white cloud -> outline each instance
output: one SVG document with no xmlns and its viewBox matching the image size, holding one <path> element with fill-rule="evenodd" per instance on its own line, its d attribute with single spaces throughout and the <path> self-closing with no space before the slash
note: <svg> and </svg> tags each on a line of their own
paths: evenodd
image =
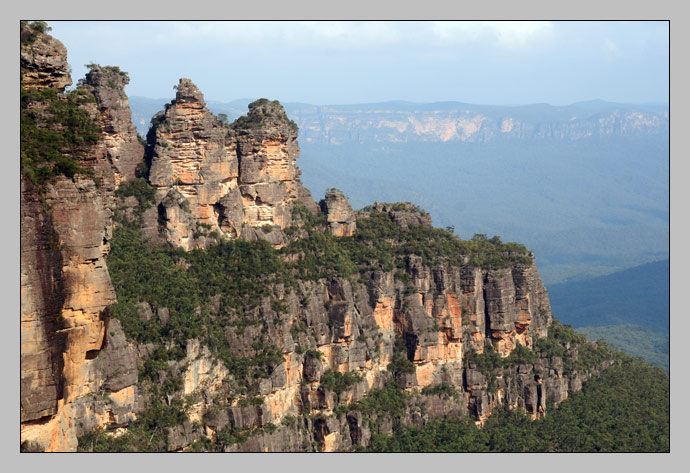
<svg viewBox="0 0 690 473">
<path fill-rule="evenodd" d="M 435 46 L 466 44 L 480 41 L 488 45 L 505 49 L 522 48 L 547 39 L 553 34 L 553 24 L 549 22 L 521 21 L 474 22 L 468 21 L 410 22 L 361 21 L 356 22 L 334 21 L 272 22 L 246 21 L 190 22 L 149 22 L 137 24 L 134 28 L 146 30 L 154 37 L 157 44 L 177 44 L 181 42 L 189 44 L 212 42 L 216 44 L 229 45 L 251 44 L 255 45 L 276 43 L 320 47 L 353 48 L 380 45 L 411 44 Z M 114 28 L 130 29 L 131 25 L 124 22 L 115 24 Z"/>
<path fill-rule="evenodd" d="M 618 48 L 616 44 L 612 41 L 606 37 L 605 42 L 605 46 L 606 50 L 612 53 L 614 53 L 618 52 Z"/>
<path fill-rule="evenodd" d="M 514 49 L 526 47 L 536 42 L 548 40 L 553 34 L 553 23 L 543 21 L 494 21 L 480 22 L 458 21 L 442 21 L 433 23 L 432 30 L 439 42 L 449 44 L 461 44 L 479 41 L 484 41 L 504 49 Z"/>
<path fill-rule="evenodd" d="M 393 22 L 357 22 L 327 21 L 279 22 L 253 21 L 241 22 L 225 21 L 220 22 L 154 22 L 149 25 L 156 34 L 157 42 L 174 44 L 183 41 L 187 43 L 205 43 L 209 41 L 226 45 L 279 43 L 300 45 L 340 47 L 360 47 L 373 44 L 395 44 L 401 39 L 400 29 Z"/>
</svg>

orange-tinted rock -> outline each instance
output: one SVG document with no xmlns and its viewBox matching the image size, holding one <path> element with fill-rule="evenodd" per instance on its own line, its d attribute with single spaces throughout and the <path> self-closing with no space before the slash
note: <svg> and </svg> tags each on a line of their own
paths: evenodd
<svg viewBox="0 0 690 473">
<path fill-rule="evenodd" d="M 118 342 L 112 341 L 109 355 L 99 358 L 104 351 L 105 340 L 112 338 L 106 331 L 109 321 L 107 306 L 117 302 L 105 261 L 111 236 L 115 181 L 105 142 L 101 141 L 73 158 L 80 166 L 93 172 L 94 179 L 78 173 L 71 178 L 58 175 L 40 189 L 24 178 L 21 182 L 21 387 L 22 441 L 29 441 L 48 451 L 75 450 L 78 425 L 101 425 L 101 420 L 130 415 L 135 408 L 133 401 L 111 416 L 103 409 L 98 410 L 88 394 L 103 390 L 119 391 L 136 384 L 136 361 L 121 351 L 115 355 Z M 47 87 L 62 88 L 71 82 L 66 67 L 66 52 L 60 43 L 41 33 L 33 43 L 22 47 L 24 87 L 41 89 Z M 94 121 L 98 119 L 98 112 L 92 103 L 82 106 Z M 110 368 L 114 364 L 121 368 L 117 377 Z M 115 323 L 110 333 L 116 334 L 118 329 Z M 32 58 L 32 65 L 26 63 L 26 58 Z"/>
<path fill-rule="evenodd" d="M 213 241 L 208 236 L 212 231 L 233 238 L 239 237 L 244 216 L 237 182 L 238 166 L 234 143 L 228 136 L 228 130 L 205 106 L 203 95 L 189 79 L 180 79 L 175 100 L 158 116 L 154 118 L 148 139 L 152 146 L 152 155 L 149 181 L 156 189 L 156 201 L 165 224 L 166 239 L 175 246 L 180 246 L 187 250 L 208 245 Z"/>
<path fill-rule="evenodd" d="M 295 163 L 299 150 L 296 140 L 296 130 L 290 124 L 281 105 L 276 102 L 258 101 L 250 104 L 249 115 L 238 120 L 229 128 L 217 119 L 207 108 L 202 94 L 189 79 L 180 79 L 175 100 L 166 106 L 166 110 L 155 117 L 148 139 L 153 146 L 149 181 L 156 189 L 156 200 L 165 225 L 165 235 L 168 242 L 187 250 L 206 247 L 216 241 L 210 236 L 215 232 L 218 237 L 227 238 L 264 239 L 278 247 L 285 243 L 281 230 L 292 223 L 291 212 L 293 202 L 300 201 L 313 211 L 318 210 L 309 194 L 297 179 L 300 173 Z"/>
</svg>

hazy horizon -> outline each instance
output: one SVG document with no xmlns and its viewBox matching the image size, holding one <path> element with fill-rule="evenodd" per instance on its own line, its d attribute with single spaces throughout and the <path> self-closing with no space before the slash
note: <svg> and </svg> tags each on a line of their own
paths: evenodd
<svg viewBox="0 0 690 473">
<path fill-rule="evenodd" d="M 512 104 L 490 103 L 465 102 L 453 100 L 443 100 L 430 102 L 414 101 L 399 99 L 394 99 L 382 101 L 343 103 L 321 103 L 289 101 L 279 101 L 284 104 L 298 104 L 322 106 L 346 106 L 397 103 L 416 105 L 429 105 L 451 103 L 474 106 L 511 107 L 517 108 L 520 107 L 541 105 L 553 107 L 567 107 L 578 104 L 599 102 L 613 104 L 617 104 L 635 106 L 670 106 L 669 102 L 617 102 L 596 98 L 585 100 L 581 100 L 576 102 L 561 104 L 557 104 L 542 102 Z M 218 103 L 223 104 L 246 101 L 251 102 L 263 97 L 246 97 L 234 98 L 227 100 L 217 100 L 204 94 L 204 98 L 207 103 Z M 175 98 L 175 91 L 166 97 L 153 97 L 127 94 L 129 98 L 145 99 L 158 101 L 163 100 L 171 100 Z M 205 92 L 201 90 L 202 94 Z"/>
<path fill-rule="evenodd" d="M 182 76 L 192 80 L 210 101 L 228 102 L 248 97 L 265 97 L 291 103 L 348 105 L 400 101 L 416 103 L 455 102 L 486 105 L 518 106 L 545 103 L 556 107 L 594 100 L 628 104 L 669 104 L 669 25 L 667 21 L 597 22 L 588 21 L 408 22 L 212 22 L 48 21 L 52 35 L 66 45 L 74 82 L 86 74 L 85 64 L 117 65 L 131 76 L 127 95 L 151 98 L 174 96 L 173 87 Z"/>
</svg>

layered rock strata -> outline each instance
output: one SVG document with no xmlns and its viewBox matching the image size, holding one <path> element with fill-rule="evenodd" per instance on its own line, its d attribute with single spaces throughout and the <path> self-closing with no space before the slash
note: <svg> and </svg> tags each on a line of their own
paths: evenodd
<svg viewBox="0 0 690 473">
<path fill-rule="evenodd" d="M 358 282 L 339 277 L 299 283 L 299 291 L 287 291 L 282 285 L 271 287 L 272 295 L 264 298 L 258 308 L 242 312 L 245 329 L 227 329 L 228 345 L 234 357 L 260 356 L 255 340 L 273 340 L 285 360 L 274 366 L 269 377 L 256 380 L 254 387 L 262 402 L 249 405 L 230 387 L 241 380 L 221 366 L 208 351 L 200 355 L 198 341 L 187 346 L 187 358 L 170 364 L 170 373 L 181 373 L 185 380 L 184 395 L 195 392 L 200 400 L 190 412 L 190 424 L 170 430 L 169 444 L 182 451 L 204 436 L 212 437 L 221 431 L 252 432 L 249 439 L 226 447 L 226 451 L 280 451 L 311 450 L 336 451 L 367 445 L 372 433 L 391 433 L 392 419 L 383 413 L 364 415 L 353 406 L 373 390 L 383 388 L 391 379 L 413 396 L 403 416 L 404 423 L 420 425 L 443 415 L 470 415 L 481 425 L 497 407 L 520 408 L 535 418 L 545 414 L 547 396 L 557 404 L 567 398 L 568 390 L 578 389 L 591 372 L 564 372 L 563 360 L 537 356 L 536 361 L 519 363 L 487 373 L 474 362 L 473 353 L 481 353 L 491 345 L 504 359 L 520 345 L 531 352 L 537 339 L 546 335 L 552 319 L 548 297 L 533 260 L 528 264 L 515 264 L 497 271 L 466 266 L 456 267 L 441 263 L 429 267 L 419 256 L 408 255 L 402 277 L 397 270 L 366 272 Z M 421 221 L 431 223 L 427 215 L 405 204 L 381 205 L 391 219 L 407 229 Z M 335 391 L 324 382 L 335 373 L 356 375 L 351 385 Z M 421 390 L 444 384 L 452 387 L 456 395 L 450 398 L 431 393 L 421 396 Z M 390 367 L 397 355 L 411 361 L 413 370 L 392 374 Z M 395 355 L 395 339 L 404 340 L 404 354 Z M 283 310 L 276 310 L 273 301 L 282 300 Z M 202 430 L 192 428 L 195 420 L 205 426 Z"/>
<path fill-rule="evenodd" d="M 248 324 L 242 331 L 228 329 L 228 345 L 235 357 L 259 356 L 255 343 L 259 337 L 275 341 L 285 360 L 274 367 L 269 377 L 256 380 L 255 390 L 262 402 L 250 405 L 230 387 L 238 380 L 207 352 L 200 353 L 197 341 L 187 346 L 187 358 L 171 364 L 170 373 L 181 372 L 185 381 L 184 394 L 196 392 L 199 400 L 190 413 L 190 424 L 170 429 L 169 445 L 184 451 L 195 441 L 222 431 L 251 432 L 249 439 L 227 446 L 225 451 L 284 451 L 307 450 L 338 451 L 367 445 L 373 433 L 392 433 L 392 418 L 383 412 L 364 414 L 355 405 L 371 391 L 382 388 L 391 379 L 412 396 L 402 418 L 403 423 L 419 425 L 446 415 L 471 416 L 480 426 L 496 408 L 519 408 L 535 418 L 545 415 L 547 398 L 557 404 L 566 399 L 569 391 L 578 390 L 586 379 L 597 373 L 597 369 L 581 371 L 564 369 L 564 359 L 537 354 L 534 361 L 520 362 L 488 372 L 475 363 L 473 356 L 493 346 L 504 359 L 520 344 L 531 352 L 537 339 L 546 335 L 551 322 L 550 305 L 534 262 L 498 270 L 424 264 L 420 257 L 409 255 L 405 268 L 408 284 L 394 271 L 369 271 L 359 283 L 338 277 L 312 282 L 300 282 L 299 295 L 277 285 L 256 309 L 244 313 L 242 317 Z M 412 371 L 392 374 L 390 366 L 395 356 L 395 339 L 404 339 L 404 357 L 415 367 Z M 327 387 L 324 380 L 335 373 L 354 373 L 357 377 L 350 386 L 337 390 Z M 450 397 L 432 393 L 421 395 L 421 390 L 444 384 L 452 387 L 456 394 Z M 285 308 L 277 312 L 271 302 L 274 298 L 284 302 Z M 577 360 L 577 349 L 572 349 L 567 356 Z M 193 428 L 193 421 L 201 422 L 203 429 Z"/>
<path fill-rule="evenodd" d="M 51 36 L 37 31 L 28 24 L 22 27 L 20 34 L 21 39 L 20 66 L 22 75 L 21 82 L 23 87 L 41 90 L 47 88 L 54 88 L 62 90 L 72 84 L 67 58 L 67 50 L 63 44 Z"/>
<path fill-rule="evenodd" d="M 84 81 L 80 81 L 80 88 L 90 92 L 96 99 L 99 110 L 99 117 L 103 132 L 103 140 L 107 151 L 107 155 L 113 167 L 116 186 L 127 180 L 134 180 L 137 167 L 143 162 L 144 154 L 144 146 L 139 140 L 137 132 L 132 122 L 131 113 L 127 96 L 124 91 L 124 87 L 129 83 L 129 76 L 117 67 L 109 66 L 103 67 L 96 65 L 91 65 L 90 70 L 86 75 Z"/>
<path fill-rule="evenodd" d="M 239 163 L 239 180 L 245 214 L 245 222 L 251 226 L 271 225 L 286 228 L 291 222 L 291 203 L 299 198 L 301 184 L 297 180 L 300 174 L 295 162 L 299 155 L 299 147 L 297 141 L 297 127 L 287 116 L 282 106 L 276 101 L 270 102 L 264 98 L 250 104 L 248 115 L 235 121 L 232 126 L 234 138 L 237 144 L 237 152 Z"/>
<path fill-rule="evenodd" d="M 177 89 L 176 98 L 161 115 L 154 118 L 149 140 L 152 147 L 150 182 L 157 190 L 156 199 L 165 224 L 166 240 L 187 250 L 197 247 L 206 247 L 215 241 L 211 234 L 226 238 L 265 239 L 278 246 L 283 245 L 284 237 L 281 231 L 291 223 L 291 203 L 299 200 L 315 211 L 315 205 L 308 192 L 297 179 L 300 173 L 295 161 L 300 152 L 296 140 L 297 132 L 290 124 L 280 103 L 261 100 L 250 104 L 248 117 L 242 117 L 229 128 L 221 122 L 206 108 L 203 95 L 189 79 L 181 79 Z"/>
<path fill-rule="evenodd" d="M 115 393 L 128 389 L 133 392 L 131 396 L 120 395 L 121 406 L 132 415 L 136 372 L 135 360 L 130 356 L 124 364 L 135 375 L 110 385 L 99 375 L 95 375 L 100 355 L 106 344 L 109 321 L 107 306 L 117 301 L 104 258 L 110 249 L 108 241 L 111 237 L 114 179 L 104 143 L 100 143 L 75 158 L 80 166 L 93 172 L 94 178 L 78 174 L 71 178 L 59 175 L 39 189 L 23 177 L 21 183 L 21 439 L 48 451 L 69 450 L 76 448 L 76 425 L 83 412 L 73 406 L 81 403 L 88 411 L 92 406 L 85 397 L 102 389 Z M 56 88 L 61 91 L 71 81 L 67 70 L 66 49 L 57 41 L 40 32 L 34 42 L 22 45 L 23 68 L 34 72 L 24 74 L 23 87 Z M 122 338 L 112 344 L 112 350 L 127 343 Z M 85 108 L 95 120 L 97 113 L 86 104 Z M 119 330 L 116 325 L 110 331 L 115 338 Z M 108 423 L 110 415 L 104 414 L 104 423 Z"/>
<path fill-rule="evenodd" d="M 564 358 L 534 352 L 536 340 L 547 335 L 552 319 L 548 297 L 531 254 L 528 263 L 511 263 L 499 269 L 485 269 L 468 264 L 430 263 L 417 254 L 407 254 L 398 267 L 363 271 L 353 277 L 334 276 L 296 281 L 292 289 L 279 282 L 268 286 L 257 304 L 221 312 L 221 293 L 193 314 L 223 321 L 224 359 L 240 362 L 262 357 L 270 346 L 278 354 L 259 376 L 246 376 L 220 360 L 198 340 L 183 340 L 181 359 L 165 361 L 154 377 L 163 385 L 181 387 L 165 394 L 167 406 L 183 400 L 186 418 L 178 424 L 162 428 L 167 450 L 188 451 L 195 442 L 228 434 L 237 440 L 221 447 L 226 451 L 339 451 L 367 445 L 374 433 L 391 434 L 394 420 L 391 412 L 366 410 L 357 403 L 373 391 L 396 384 L 409 398 L 397 420 L 415 426 L 445 415 L 470 416 L 481 425 L 496 407 L 520 408 L 535 418 L 545 414 L 547 398 L 558 404 L 607 363 L 590 369 L 566 368 Z M 93 68 L 82 87 L 96 96 L 96 103 L 82 105 L 105 127 L 105 138 L 78 158 L 79 165 L 92 171 L 96 180 L 81 174 L 57 177 L 40 190 L 22 178 L 21 223 L 21 440 L 37 450 L 75 451 L 78 436 L 103 426 L 126 429 L 144 407 L 148 380 L 139 384 L 137 366 L 146 363 L 159 349 L 170 350 L 168 342 L 134 344 L 127 340 L 118 320 L 110 319 L 107 306 L 117 302 L 104 259 L 109 250 L 116 183 L 131 178 L 139 149 L 134 146 L 123 89 L 126 77 L 114 69 Z M 207 110 L 202 94 L 188 79 L 180 79 L 175 100 L 154 121 L 149 136 L 149 182 L 156 188 L 155 206 L 142 212 L 145 235 L 156 236 L 160 219 L 165 240 L 186 250 L 210 246 L 219 238 L 264 238 L 279 247 L 288 241 L 282 230 L 292 223 L 291 206 L 299 201 L 315 213 L 320 211 L 298 179 L 296 129 L 279 104 L 262 99 L 250 104 L 249 113 L 228 127 Z M 39 35 L 33 43 L 22 45 L 23 71 L 45 71 L 27 74 L 24 87 L 65 87 L 66 58 L 48 58 L 50 47 L 59 53 L 65 48 Z M 339 237 L 356 234 L 355 214 L 340 191 L 331 191 L 321 203 L 331 232 Z M 371 211 L 381 212 L 404 231 L 432 223 L 429 215 L 409 203 L 377 204 L 356 214 L 357 219 L 371 218 Z M 167 325 L 172 311 L 141 300 L 136 303 L 143 323 L 154 321 Z M 533 355 L 487 370 L 476 357 L 496 351 L 502 361 L 522 349 Z M 122 203 L 135 216 L 136 197 Z M 566 357 L 577 360 L 578 348 L 567 346 Z"/>
</svg>

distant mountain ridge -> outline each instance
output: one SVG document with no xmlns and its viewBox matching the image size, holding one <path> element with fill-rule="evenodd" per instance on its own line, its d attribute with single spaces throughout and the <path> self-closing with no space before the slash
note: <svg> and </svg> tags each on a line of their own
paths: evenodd
<svg viewBox="0 0 690 473">
<path fill-rule="evenodd" d="M 305 143 L 339 144 L 343 143 L 429 141 L 489 142 L 507 139 L 542 139 L 546 138 L 572 140 L 605 136 L 642 136 L 668 134 L 669 114 L 667 105 L 635 105 L 594 100 L 563 106 L 536 104 L 513 106 L 485 105 L 456 102 L 418 103 L 402 101 L 393 101 L 378 103 L 331 105 L 317 105 L 301 103 L 284 103 L 287 114 L 299 125 L 301 141 Z M 151 99 L 134 96 L 130 98 L 134 121 L 141 135 L 146 132 L 150 118 L 170 99 Z M 209 108 L 215 113 L 225 113 L 231 121 L 243 114 L 251 99 L 241 99 L 230 102 L 209 101 Z"/>
</svg>

